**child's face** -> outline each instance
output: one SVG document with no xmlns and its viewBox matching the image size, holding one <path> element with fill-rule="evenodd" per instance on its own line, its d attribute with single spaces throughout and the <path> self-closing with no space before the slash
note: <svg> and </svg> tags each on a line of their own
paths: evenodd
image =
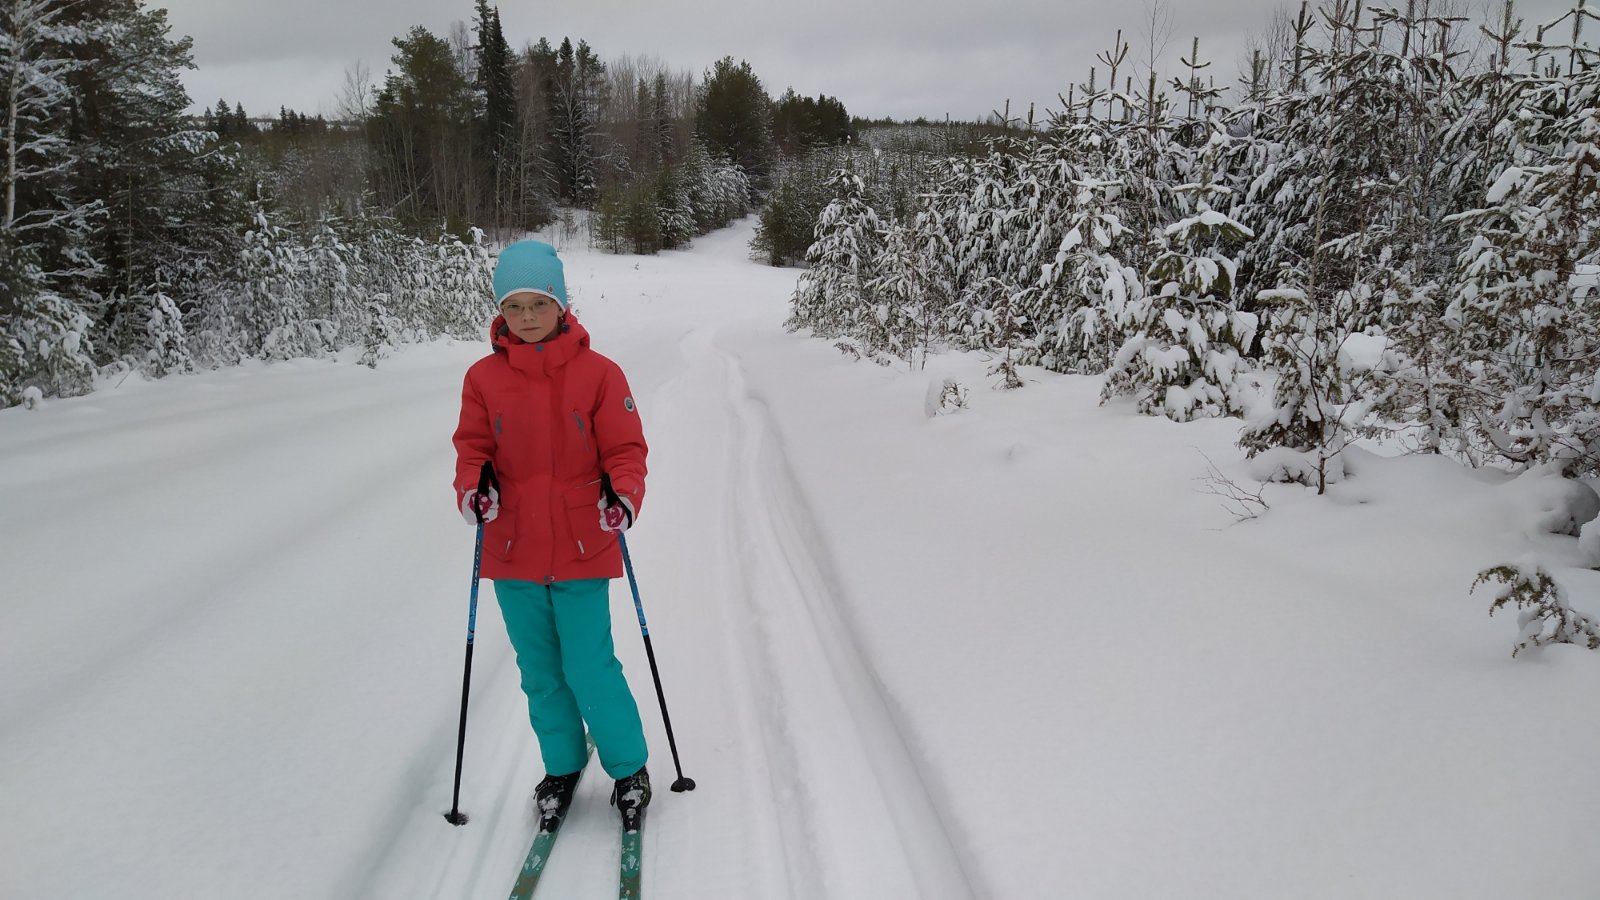
<svg viewBox="0 0 1600 900">
<path fill-rule="evenodd" d="M 527 343 L 538 343 L 551 337 L 558 327 L 561 313 L 560 305 L 556 300 L 543 294 L 528 292 L 519 292 L 507 297 L 501 304 L 500 309 L 512 333 Z"/>
</svg>

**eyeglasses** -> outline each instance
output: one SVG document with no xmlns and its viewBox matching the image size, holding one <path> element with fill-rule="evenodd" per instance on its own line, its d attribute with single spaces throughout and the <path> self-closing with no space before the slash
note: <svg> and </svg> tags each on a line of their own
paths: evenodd
<svg viewBox="0 0 1600 900">
<path fill-rule="evenodd" d="M 546 297 L 539 297 L 528 301 L 509 301 L 503 304 L 501 308 L 506 318 L 510 319 L 528 315 L 542 315 L 559 308 L 559 302 Z"/>
</svg>

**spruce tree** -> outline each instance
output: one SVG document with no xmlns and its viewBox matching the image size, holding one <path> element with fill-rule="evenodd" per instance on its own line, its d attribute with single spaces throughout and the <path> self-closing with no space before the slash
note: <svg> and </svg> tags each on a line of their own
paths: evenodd
<svg viewBox="0 0 1600 900">
<path fill-rule="evenodd" d="M 1501 174 L 1487 194 L 1487 206 L 1464 213 L 1456 220 L 1472 238 L 1457 261 L 1463 287 L 1451 318 L 1459 323 L 1462 347 L 1454 366 L 1475 447 L 1484 454 L 1520 468 L 1557 460 L 1573 475 L 1600 473 L 1600 365 L 1600 318 L 1593 313 L 1595 273 L 1600 272 L 1600 230 L 1595 223 L 1596 198 L 1600 196 L 1600 67 L 1591 59 L 1570 77 L 1549 79 L 1528 88 L 1516 122 L 1525 150 Z"/>
<path fill-rule="evenodd" d="M 486 215 L 497 227 L 507 215 L 503 201 L 513 177 L 513 152 L 511 146 L 518 131 L 517 104 L 513 79 L 511 50 L 503 34 L 498 9 L 489 7 L 488 0 L 477 0 L 476 28 L 478 37 L 475 90 L 479 98 L 477 110 L 477 133 L 485 168 L 484 180 L 489 194 L 481 215 Z"/>
<path fill-rule="evenodd" d="M 550 108 L 551 173 L 557 195 L 579 205 L 590 206 L 599 192 L 594 147 L 595 115 L 600 80 L 605 68 L 584 41 L 575 48 L 570 39 L 564 39 L 556 54 L 549 98 Z"/>
<path fill-rule="evenodd" d="M 1250 367 L 1244 357 L 1258 324 L 1255 315 L 1237 310 L 1231 298 L 1238 268 L 1228 249 L 1250 239 L 1252 231 L 1222 212 L 1230 193 L 1218 177 L 1227 137 L 1215 131 L 1199 155 L 1198 182 L 1176 186 L 1172 192 L 1187 214 L 1157 235 L 1158 253 L 1147 274 L 1148 291 L 1124 308 L 1116 324 L 1126 337 L 1107 375 L 1102 401 L 1123 393 L 1133 393 L 1140 413 L 1165 415 L 1176 421 L 1241 413 L 1245 407 L 1243 377 Z"/>
<path fill-rule="evenodd" d="M 791 303 L 791 315 L 786 325 L 791 329 L 809 328 L 818 336 L 859 335 L 867 319 L 877 317 L 880 313 L 876 292 L 878 271 L 876 267 L 882 255 L 883 228 L 875 210 L 865 201 L 865 187 L 860 177 L 846 169 L 836 172 L 832 185 L 836 198 L 822 213 L 816 224 L 816 239 L 806 257 L 813 267 L 802 275 Z M 887 344 L 868 339 L 868 352 L 887 349 Z"/>
<path fill-rule="evenodd" d="M 0 85 L 4 85 L 4 170 L 0 174 L 4 195 L 0 216 L 0 370 L 0 407 L 22 402 L 25 392 L 33 399 L 86 390 L 94 368 L 89 345 L 90 322 L 81 304 L 89 298 L 80 285 L 101 267 L 90 253 L 92 222 L 99 211 L 99 202 L 80 200 L 70 176 L 79 159 L 65 119 L 59 113 L 72 97 L 72 79 L 85 64 L 72 48 L 88 39 L 83 28 L 67 20 L 67 5 L 59 0 L 3 0 L 0 4 L 6 35 L 0 41 Z"/>
<path fill-rule="evenodd" d="M 651 160 L 658 165 L 669 165 L 677 163 L 676 124 L 667 90 L 666 73 L 657 73 L 651 87 L 648 128 Z"/>
<path fill-rule="evenodd" d="M 71 59 L 70 101 L 50 113 L 70 136 L 73 159 L 62 171 L 63 193 L 77 199 L 72 206 L 98 208 L 92 226 L 81 230 L 67 256 L 77 273 L 67 290 L 90 318 L 97 364 L 105 364 L 138 344 L 146 320 L 144 304 L 135 299 L 152 287 L 172 280 L 166 266 L 183 255 L 194 225 L 186 222 L 185 182 L 196 155 L 205 148 L 206 132 L 190 130 L 184 111 L 189 101 L 178 80 L 178 70 L 191 66 L 188 40 L 170 41 L 164 10 L 146 11 L 134 0 L 108 0 L 99 3 L 61 4 L 59 23 L 75 32 L 74 40 L 58 44 L 58 59 Z M 41 260 L 47 271 L 55 268 L 54 251 L 46 248 Z"/>
</svg>

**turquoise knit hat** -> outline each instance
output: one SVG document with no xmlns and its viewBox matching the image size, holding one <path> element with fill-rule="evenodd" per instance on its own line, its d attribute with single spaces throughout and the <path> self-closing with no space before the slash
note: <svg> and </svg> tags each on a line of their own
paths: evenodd
<svg viewBox="0 0 1600 900">
<path fill-rule="evenodd" d="M 493 286 L 497 305 L 516 291 L 535 291 L 555 298 L 564 312 L 568 306 L 563 267 L 555 249 L 549 244 L 534 240 L 524 240 L 513 243 L 502 250 L 498 256 L 493 277 Z"/>
</svg>

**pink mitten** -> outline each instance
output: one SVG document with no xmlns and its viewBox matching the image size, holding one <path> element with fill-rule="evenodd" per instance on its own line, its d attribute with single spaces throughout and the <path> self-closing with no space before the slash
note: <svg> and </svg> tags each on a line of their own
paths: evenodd
<svg viewBox="0 0 1600 900">
<path fill-rule="evenodd" d="M 600 523 L 603 531 L 621 533 L 626 531 L 632 524 L 634 517 L 634 512 L 631 502 L 625 497 L 618 497 L 616 503 L 609 503 L 603 496 L 597 505 L 600 511 Z"/>
<path fill-rule="evenodd" d="M 495 520 L 499 513 L 498 490 L 489 486 L 486 493 L 475 490 L 464 492 L 461 507 L 463 517 L 469 525 L 485 524 Z"/>
</svg>

